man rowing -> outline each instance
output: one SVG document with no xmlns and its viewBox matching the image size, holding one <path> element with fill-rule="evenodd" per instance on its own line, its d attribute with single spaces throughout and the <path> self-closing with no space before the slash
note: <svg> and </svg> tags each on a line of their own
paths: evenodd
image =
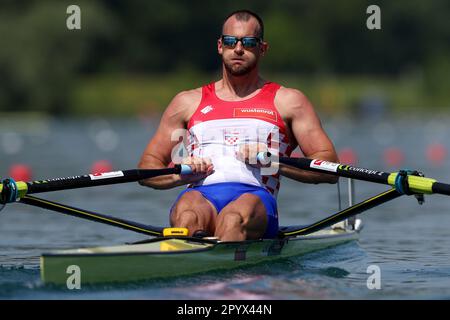
<svg viewBox="0 0 450 320">
<path fill-rule="evenodd" d="M 337 183 L 337 177 L 281 166 L 274 173 L 256 158 L 258 153 L 267 151 L 280 156 L 288 156 L 297 145 L 306 157 L 338 162 L 334 146 L 324 131 L 311 103 L 302 92 L 263 79 L 259 73 L 259 63 L 268 50 L 268 43 L 264 41 L 264 27 L 262 19 L 256 14 L 245 9 L 231 13 L 224 21 L 221 35 L 217 42 L 217 50 L 222 59 L 222 79 L 199 88 L 181 92 L 175 96 L 163 114 L 159 127 L 143 153 L 139 167 L 148 169 L 166 167 L 177 161 L 172 158 L 180 140 L 173 138 L 180 129 L 187 130 L 188 140 L 187 147 L 189 154 L 181 163 L 191 165 L 193 175 L 169 175 L 143 180 L 141 184 L 157 189 L 166 189 L 184 185 L 189 185 L 179 195 L 170 211 L 170 226 L 188 228 L 190 236 L 209 235 L 217 237 L 223 241 L 238 241 L 247 239 L 274 238 L 278 232 L 278 217 L 276 197 L 280 187 L 280 176 L 285 176 L 305 183 Z"/>
</svg>

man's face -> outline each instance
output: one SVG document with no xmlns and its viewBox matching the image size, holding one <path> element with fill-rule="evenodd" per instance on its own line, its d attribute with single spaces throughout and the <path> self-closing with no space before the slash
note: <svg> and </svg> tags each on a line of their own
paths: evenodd
<svg viewBox="0 0 450 320">
<path fill-rule="evenodd" d="M 261 56 L 263 56 L 267 48 L 267 43 L 263 42 L 259 43 L 254 47 L 250 47 L 244 48 L 242 41 L 238 41 L 234 47 L 225 46 L 221 38 L 218 41 L 218 53 L 222 56 L 222 60 L 225 67 L 233 76 L 242 76 L 247 74 L 256 67 Z M 234 36 L 238 38 L 247 37 L 257 37 L 258 23 L 254 17 L 247 21 L 239 21 L 234 18 L 236 17 L 230 17 L 224 25 L 222 34 L 225 35 Z"/>
</svg>

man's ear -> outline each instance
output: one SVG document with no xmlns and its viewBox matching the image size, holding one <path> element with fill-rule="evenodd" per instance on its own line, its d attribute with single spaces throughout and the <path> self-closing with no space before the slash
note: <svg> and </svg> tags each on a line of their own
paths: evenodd
<svg viewBox="0 0 450 320">
<path fill-rule="evenodd" d="M 267 42 L 262 42 L 261 46 L 260 47 L 261 55 L 264 56 L 266 54 L 269 47 Z"/>
<path fill-rule="evenodd" d="M 222 42 L 220 38 L 217 41 L 217 50 L 219 55 L 222 55 L 223 49 Z"/>
</svg>

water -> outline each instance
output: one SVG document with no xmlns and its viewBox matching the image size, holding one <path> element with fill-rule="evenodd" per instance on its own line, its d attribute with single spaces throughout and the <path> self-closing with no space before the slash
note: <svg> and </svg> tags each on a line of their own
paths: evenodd
<svg viewBox="0 0 450 320">
<path fill-rule="evenodd" d="M 10 204 L 0 214 L 0 299 L 265 299 L 450 299 L 450 198 L 438 195 L 426 196 L 426 204 L 419 206 L 413 197 L 404 197 L 373 209 L 361 215 L 365 224 L 360 241 L 294 258 L 253 267 L 224 272 L 213 272 L 191 277 L 117 285 L 88 286 L 76 291 L 42 285 L 39 274 L 39 257 L 42 252 L 55 249 L 117 244 L 141 240 L 142 235 L 20 204 Z M 33 167 L 34 179 L 73 175 L 87 172 L 94 161 L 100 159 L 110 159 L 115 169 L 135 168 L 143 149 L 157 126 L 157 119 L 103 120 L 49 120 L 30 126 L 26 124 L 12 128 L 2 125 L 0 130 L 0 176 L 7 177 L 7 169 L 14 163 L 25 163 Z M 322 121 L 338 149 L 352 147 L 357 152 L 360 166 L 383 170 L 394 171 L 399 168 L 388 167 L 382 160 L 382 151 L 388 147 L 397 146 L 405 152 L 406 161 L 401 167 L 422 169 L 427 176 L 450 182 L 450 169 L 447 163 L 442 166 L 433 165 L 425 156 L 425 148 L 431 143 L 438 142 L 450 149 L 449 130 L 445 125 L 449 119 L 411 119 L 386 123 L 360 121 L 326 120 Z M 44 196 L 49 199 L 88 209 L 154 225 L 167 225 L 167 211 L 180 189 L 157 191 L 130 184 L 50 193 Z M 285 179 L 279 196 L 281 225 L 304 224 L 323 218 L 337 209 L 336 187 L 328 185 L 306 185 Z M 357 201 L 382 191 L 387 187 L 364 182 L 356 182 Z M 367 289 L 368 267 L 379 266 L 381 273 L 381 289 Z M 346 197 L 344 185 L 342 199 Z"/>
</svg>

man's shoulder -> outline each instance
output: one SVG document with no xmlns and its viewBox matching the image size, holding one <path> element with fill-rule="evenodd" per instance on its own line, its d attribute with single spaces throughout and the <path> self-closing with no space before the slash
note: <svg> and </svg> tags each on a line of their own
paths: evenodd
<svg viewBox="0 0 450 320">
<path fill-rule="evenodd" d="M 277 92 L 276 98 L 280 98 L 284 101 L 294 101 L 298 100 L 307 99 L 304 93 L 298 89 L 281 86 Z"/>
<path fill-rule="evenodd" d="M 276 95 L 275 100 L 276 105 L 280 107 L 286 109 L 284 108 L 301 107 L 310 104 L 308 99 L 304 93 L 298 89 L 281 86 Z"/>
<path fill-rule="evenodd" d="M 170 103 L 165 110 L 166 117 L 174 119 L 181 119 L 186 122 L 191 116 L 193 114 L 200 103 L 202 98 L 202 87 L 198 88 L 182 91 L 176 94 L 172 99 Z"/>
<path fill-rule="evenodd" d="M 198 88 L 192 89 L 179 92 L 173 99 L 174 102 L 183 103 L 181 104 L 191 103 L 195 103 L 195 102 L 200 100 L 202 95 L 202 88 L 200 87 Z"/>
</svg>

